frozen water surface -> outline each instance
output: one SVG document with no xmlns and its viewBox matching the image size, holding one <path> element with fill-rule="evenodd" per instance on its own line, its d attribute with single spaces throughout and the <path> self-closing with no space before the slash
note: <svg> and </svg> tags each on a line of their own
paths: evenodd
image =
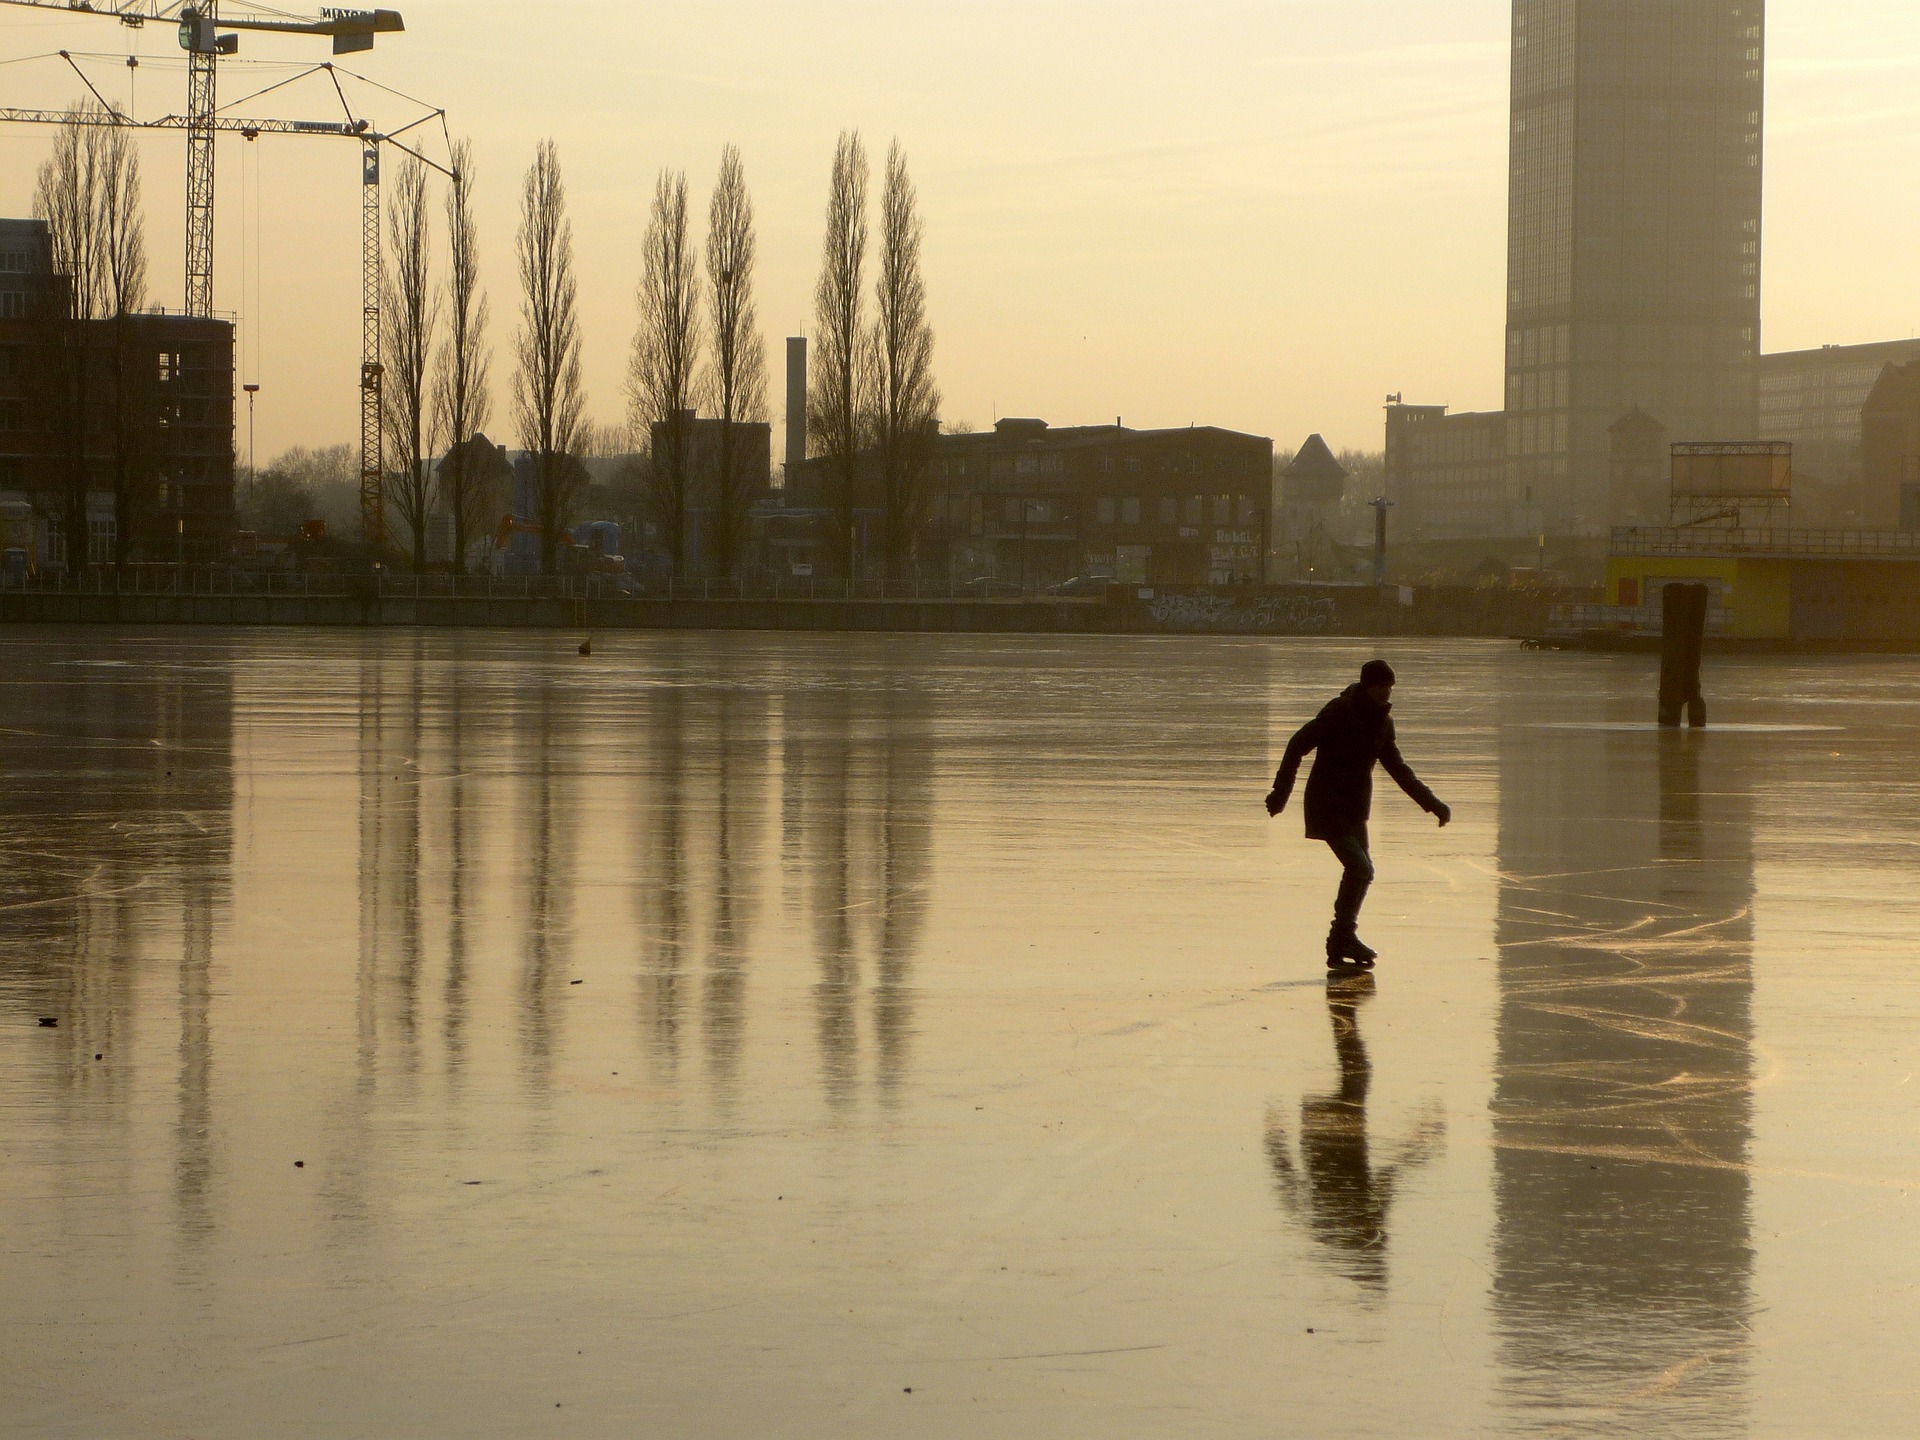
<svg viewBox="0 0 1920 1440">
<path fill-rule="evenodd" d="M 1259 803 L 1285 737 L 1373 651 L 1342 642 L 605 635 L 587 659 L 562 635 L 10 630 L 0 652 L 0 1432 L 28 1436 L 495 1435 L 827 1436 L 1888 1435 L 1913 1432 L 1917 1282 L 1920 663 L 1902 659 L 1709 661 L 1710 732 L 1653 733 L 1654 659 L 1540 654 L 1489 643 L 1392 644 L 1403 749 L 1458 815 L 1445 832 L 1384 787 L 1374 834 L 1381 872 L 1363 930 L 1385 955 L 1375 981 L 1328 986 L 1318 958 L 1336 867 Z"/>
</svg>

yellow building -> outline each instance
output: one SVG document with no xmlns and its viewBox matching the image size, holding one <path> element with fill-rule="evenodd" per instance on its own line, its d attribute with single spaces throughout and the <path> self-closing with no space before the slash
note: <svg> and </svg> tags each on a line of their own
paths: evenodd
<svg viewBox="0 0 1920 1440">
<path fill-rule="evenodd" d="M 1600 614 L 1585 616 L 1585 629 L 1656 635 L 1661 625 L 1661 592 L 1669 582 L 1706 583 L 1710 589 L 1708 635 L 1742 641 L 1920 642 L 1920 534 L 1846 531 L 1753 531 L 1702 527 L 1616 530 L 1607 566 L 1606 605 Z"/>
<path fill-rule="evenodd" d="M 1597 642 L 1660 634 L 1664 590 L 1669 583 L 1700 583 L 1709 587 L 1708 638 L 1734 643 L 1899 646 L 1920 644 L 1920 532 L 1792 529 L 1792 445 L 1784 442 L 1688 442 L 1671 445 L 1670 524 L 1622 527 L 1612 530 L 1603 605 L 1569 606 L 1554 618 L 1557 634 Z"/>
</svg>

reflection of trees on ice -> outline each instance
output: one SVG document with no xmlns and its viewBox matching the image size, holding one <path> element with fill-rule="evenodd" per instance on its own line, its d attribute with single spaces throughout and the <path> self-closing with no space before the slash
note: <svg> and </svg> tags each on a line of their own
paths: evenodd
<svg viewBox="0 0 1920 1440">
<path fill-rule="evenodd" d="M 634 813 L 640 829 L 634 894 L 641 961 L 640 987 L 643 1034 L 657 1077 L 670 1079 L 679 1067 L 686 996 L 684 974 L 689 888 L 686 871 L 688 770 L 691 763 L 686 726 L 687 695 L 680 685 L 669 685 L 646 694 L 638 712 L 640 763 Z"/>
<path fill-rule="evenodd" d="M 690 1042 L 703 1050 L 715 1098 L 723 1109 L 735 1103 L 747 1028 L 748 963 L 760 902 L 759 835 L 765 819 L 767 700 L 764 694 L 723 684 L 713 686 L 665 685 L 647 693 L 635 711 L 637 768 L 633 812 L 637 828 L 633 898 L 640 953 L 640 1017 L 646 1050 L 659 1080 L 676 1077 Z"/>
<path fill-rule="evenodd" d="M 873 1084 L 882 1101 L 894 1099 L 909 1065 L 913 1023 L 911 966 L 924 927 L 932 828 L 931 747 L 924 720 L 931 703 L 910 681 L 891 681 L 877 692 L 840 686 L 790 694 L 784 714 L 784 758 L 789 774 L 802 777 L 787 793 L 785 804 L 800 807 L 783 828 L 795 843 L 787 859 L 805 870 L 805 903 L 811 918 L 819 974 L 814 993 L 823 1085 L 835 1108 L 849 1106 L 857 1094 L 861 1070 L 861 981 L 863 956 L 871 961 L 870 1018 Z"/>
<path fill-rule="evenodd" d="M 634 898 L 641 956 L 641 1018 L 646 1050 L 660 1080 L 675 1078 L 691 1047 L 703 1051 L 715 1101 L 723 1110 L 735 1102 L 749 1034 L 750 959 L 755 928 L 768 905 L 786 907 L 793 929 L 810 936 L 815 964 L 811 998 L 822 1089 L 836 1110 L 852 1105 L 868 1081 L 882 1102 L 893 1097 L 909 1066 L 913 1022 L 911 964 L 922 934 L 932 820 L 930 805 L 931 742 L 921 716 L 928 703 L 912 682 L 890 677 L 883 685 L 794 683 L 757 674 L 736 679 L 723 673 L 650 689 L 633 712 L 636 757 Z M 779 834 L 778 866 L 761 849 L 770 826 Z"/>
<path fill-rule="evenodd" d="M 732 690 L 723 690 L 715 698 L 713 874 L 707 969 L 702 994 L 703 1029 L 707 1062 L 717 1098 L 727 1107 L 736 1100 L 742 1047 L 744 1041 L 747 958 L 755 912 L 754 874 L 761 792 L 753 766 L 764 761 L 764 745 L 747 724 L 751 703 Z"/>
<path fill-rule="evenodd" d="M 140 644 L 93 638 L 88 662 L 71 662 L 68 634 L 42 645 L 11 636 L 7 723 L 0 735 L 0 906 L 10 947 L 0 979 L 0 1011 L 11 1021 L 54 1016 L 59 1026 L 39 1033 L 32 1060 L 8 1071 L 9 1094 L 24 1116 L 44 1108 L 46 1144 L 17 1149 L 10 1162 L 23 1175 L 65 1172 L 73 1193 L 109 1203 L 119 1217 L 153 1209 L 136 1184 L 157 1069 L 142 1069 L 138 1055 L 168 1053 L 173 1084 L 167 1158 L 172 1228 L 182 1277 L 199 1276 L 219 1222 L 222 1116 L 217 1112 L 215 1014 L 220 995 L 218 943 L 228 919 L 234 844 L 234 675 L 221 665 L 157 663 Z M 99 1242 L 89 1207 L 75 1206 L 67 1242 L 91 1249 Z"/>
<path fill-rule="evenodd" d="M 518 762 L 523 804 L 516 828 L 523 848 L 522 877 L 526 938 L 521 981 L 520 1035 L 522 1076 L 530 1094 L 544 1097 L 551 1094 L 558 1047 L 559 993 L 567 986 L 573 958 L 574 914 L 579 833 L 578 776 L 582 720 L 575 692 L 550 671 L 541 671 L 518 719 L 522 732 Z"/>
</svg>

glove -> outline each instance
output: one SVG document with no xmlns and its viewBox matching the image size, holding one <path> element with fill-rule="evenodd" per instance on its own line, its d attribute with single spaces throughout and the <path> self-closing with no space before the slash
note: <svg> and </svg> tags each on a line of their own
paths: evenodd
<svg viewBox="0 0 1920 1440">
<path fill-rule="evenodd" d="M 1268 793 L 1265 799 L 1265 807 L 1270 817 L 1276 816 L 1284 810 L 1286 801 L 1277 790 Z"/>
<path fill-rule="evenodd" d="M 1437 818 L 1439 827 L 1444 828 L 1450 823 L 1452 816 L 1451 808 L 1443 802 L 1437 802 L 1433 812 Z"/>
</svg>

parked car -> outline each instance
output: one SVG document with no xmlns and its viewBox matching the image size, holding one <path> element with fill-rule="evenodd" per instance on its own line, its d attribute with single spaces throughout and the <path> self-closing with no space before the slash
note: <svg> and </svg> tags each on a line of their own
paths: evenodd
<svg viewBox="0 0 1920 1440">
<path fill-rule="evenodd" d="M 963 593 L 976 598 L 993 598 L 1016 597 L 1024 593 L 1021 585 L 991 576 L 980 576 L 966 582 L 960 587 Z"/>
<path fill-rule="evenodd" d="M 1048 587 L 1045 593 L 1051 596 L 1070 597 L 1095 597 L 1104 598 L 1108 587 L 1112 582 L 1109 576 L 1088 575 L 1075 577 Z"/>
</svg>

